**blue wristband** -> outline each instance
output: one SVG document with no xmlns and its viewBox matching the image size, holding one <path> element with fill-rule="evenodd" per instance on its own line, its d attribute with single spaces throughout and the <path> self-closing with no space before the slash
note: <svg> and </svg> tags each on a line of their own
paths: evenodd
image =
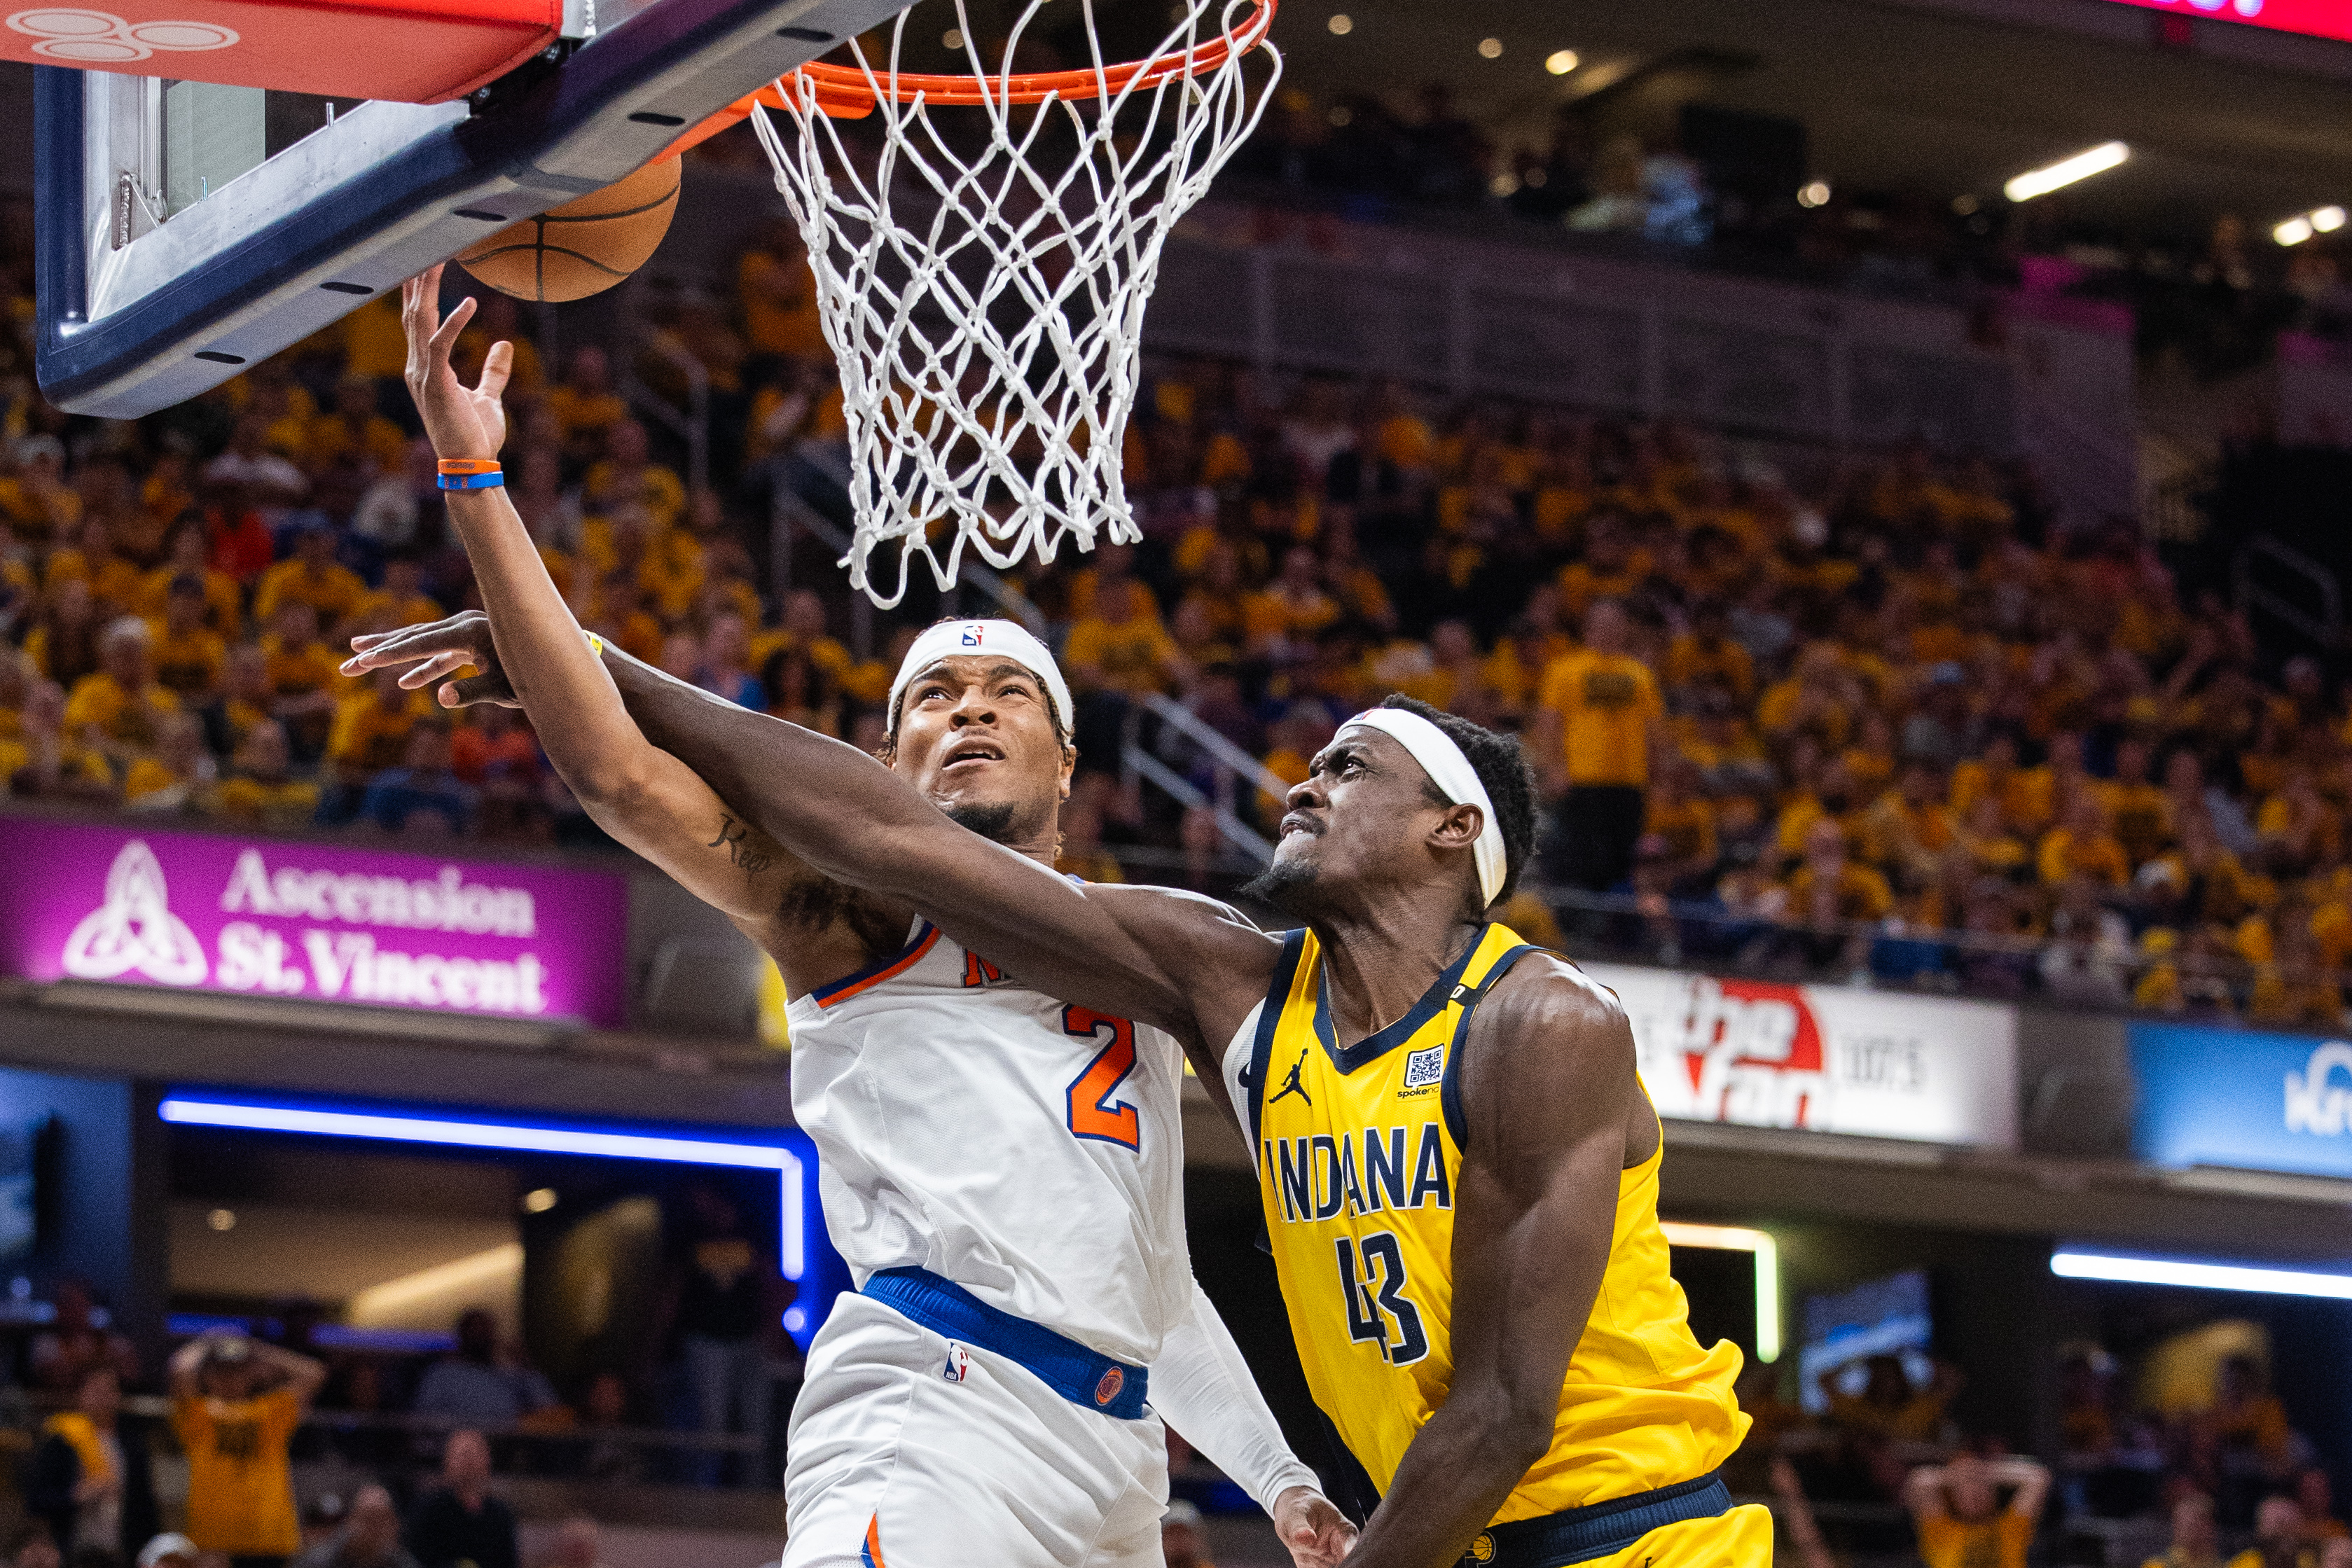
<svg viewBox="0 0 2352 1568">
<path fill-rule="evenodd" d="M 502 486 L 504 483 L 503 474 L 497 469 L 486 473 L 465 475 L 444 474 L 437 476 L 437 486 L 446 490 L 469 490 Z"/>
</svg>

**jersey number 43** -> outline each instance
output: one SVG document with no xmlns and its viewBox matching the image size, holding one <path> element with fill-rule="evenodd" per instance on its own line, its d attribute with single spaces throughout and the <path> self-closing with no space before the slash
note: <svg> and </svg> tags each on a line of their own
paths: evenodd
<svg viewBox="0 0 2352 1568">
<path fill-rule="evenodd" d="M 1410 1365 L 1425 1357 L 1430 1348 L 1418 1307 L 1405 1293 L 1409 1283 L 1397 1239 L 1392 1232 L 1380 1230 L 1358 1239 L 1344 1236 L 1337 1239 L 1337 1261 L 1351 1342 L 1373 1341 L 1391 1365 Z"/>
</svg>

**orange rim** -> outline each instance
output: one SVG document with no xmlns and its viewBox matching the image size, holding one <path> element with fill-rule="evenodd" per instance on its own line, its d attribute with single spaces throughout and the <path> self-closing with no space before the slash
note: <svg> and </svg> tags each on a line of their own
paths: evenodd
<svg viewBox="0 0 2352 1568">
<path fill-rule="evenodd" d="M 832 118 L 858 119 L 873 112 L 881 95 L 903 103 L 920 98 L 934 105 L 980 108 L 997 103 L 1038 103 L 1051 98 L 1070 101 L 1107 97 L 1133 88 L 1139 90 L 1218 68 L 1265 41 L 1279 0 L 1255 0 L 1255 8 L 1243 23 L 1214 39 L 1184 51 L 1123 64 L 1005 77 L 955 73 L 873 73 L 856 67 L 812 62 L 729 107 L 682 137 L 661 155 L 671 157 L 747 118 L 756 105 L 780 110 L 795 109 L 796 86 L 807 82 L 815 109 Z"/>
</svg>

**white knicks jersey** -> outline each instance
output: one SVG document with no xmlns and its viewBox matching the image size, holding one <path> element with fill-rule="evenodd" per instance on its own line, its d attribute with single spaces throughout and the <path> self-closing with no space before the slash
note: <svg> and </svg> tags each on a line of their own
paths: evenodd
<svg viewBox="0 0 2352 1568">
<path fill-rule="evenodd" d="M 1192 1280 L 1182 1220 L 1181 1049 L 1169 1034 L 1063 1003 L 1024 987 L 919 919 L 907 946 L 883 961 L 789 1002 L 793 1113 L 821 1154 L 820 1190 L 828 1233 L 860 1284 L 879 1269 L 918 1265 L 963 1286 L 984 1301 L 1129 1364 L 1150 1364 L 1166 1333 L 1191 1312 Z"/>
</svg>

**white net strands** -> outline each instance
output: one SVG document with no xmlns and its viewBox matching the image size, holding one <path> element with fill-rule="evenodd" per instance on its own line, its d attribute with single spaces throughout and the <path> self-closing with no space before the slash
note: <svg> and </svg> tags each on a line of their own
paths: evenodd
<svg viewBox="0 0 2352 1568">
<path fill-rule="evenodd" d="M 808 249 L 824 335 L 837 361 L 852 468 L 853 547 L 845 559 L 852 584 L 886 610 L 900 601 L 919 556 L 943 592 L 957 583 L 966 543 L 1000 570 L 1032 556 L 1049 563 L 1064 543 L 1132 542 L 1140 537 L 1122 480 L 1124 435 L 1138 392 L 1141 324 L 1168 235 L 1258 122 L 1281 65 L 1263 38 L 1274 0 L 1180 0 L 1160 49 L 1137 65 L 1106 64 L 1090 0 L 1029 0 L 989 62 L 963 0 L 953 0 L 955 31 L 970 76 L 915 78 L 899 68 L 912 13 L 945 25 L 946 7 L 919 5 L 891 24 L 887 51 L 852 43 L 855 66 L 785 76 L 750 117 Z M 1044 80 L 1013 66 L 1026 33 L 1048 8 L 1080 18 L 1090 60 Z"/>
</svg>

